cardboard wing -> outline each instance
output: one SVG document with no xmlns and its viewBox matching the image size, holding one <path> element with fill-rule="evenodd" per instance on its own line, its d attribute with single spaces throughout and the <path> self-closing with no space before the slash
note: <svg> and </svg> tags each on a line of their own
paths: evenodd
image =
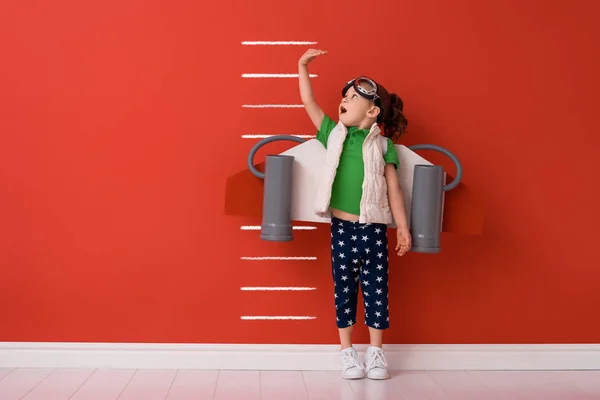
<svg viewBox="0 0 600 400">
<path fill-rule="evenodd" d="M 280 154 L 294 156 L 291 208 L 291 220 L 297 222 L 329 223 L 329 218 L 319 218 L 314 212 L 314 198 L 320 179 L 320 173 L 324 165 L 326 150 L 316 139 L 312 139 L 289 149 Z M 442 232 L 449 232 L 473 234 L 481 234 L 483 227 L 483 214 L 481 205 L 462 181 L 457 188 L 444 193 L 444 202 Z M 260 217 L 262 212 L 262 200 L 264 181 L 255 177 L 248 169 L 228 178 L 226 189 L 225 204 L 225 213 L 229 215 L 255 217 Z M 400 184 L 404 194 L 407 217 L 410 222 L 413 175 L 415 165 L 432 165 L 432 163 L 403 145 L 395 145 L 399 158 L 400 166 L 397 171 Z M 264 171 L 264 163 L 260 163 L 257 168 Z M 450 176 L 446 174 L 446 180 L 452 180 Z"/>
<path fill-rule="evenodd" d="M 280 154 L 294 156 L 294 162 L 292 184 L 291 217 L 292 221 L 311 222 L 329 222 L 329 218 L 318 217 L 314 212 L 314 195 L 317 191 L 320 180 L 320 172 L 324 166 L 326 151 L 322 144 L 315 139 L 313 139 L 292 148 Z M 404 195 L 407 218 L 410 222 L 410 217 L 413 177 L 414 167 L 419 164 L 432 165 L 432 163 L 402 145 L 395 145 L 398 155 L 401 167 L 397 169 L 398 178 Z M 391 228 L 396 226 L 392 223 Z"/>
</svg>

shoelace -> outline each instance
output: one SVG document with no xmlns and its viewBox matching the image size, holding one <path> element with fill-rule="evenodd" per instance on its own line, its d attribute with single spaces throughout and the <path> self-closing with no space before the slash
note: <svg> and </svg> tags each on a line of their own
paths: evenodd
<svg viewBox="0 0 600 400">
<path fill-rule="evenodd" d="M 344 352 L 342 357 L 344 365 L 344 369 L 346 370 L 350 368 L 355 367 L 362 368 L 362 367 L 359 362 L 359 361 L 354 353 L 346 352 Z"/>
<path fill-rule="evenodd" d="M 376 350 L 371 353 L 367 363 L 367 370 L 369 370 L 373 368 L 386 368 L 388 365 L 386 361 L 382 351 L 378 350 Z"/>
</svg>

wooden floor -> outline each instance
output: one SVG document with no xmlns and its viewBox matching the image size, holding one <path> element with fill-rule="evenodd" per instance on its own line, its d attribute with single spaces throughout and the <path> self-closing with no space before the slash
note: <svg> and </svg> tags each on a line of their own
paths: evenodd
<svg viewBox="0 0 600 400">
<path fill-rule="evenodd" d="M 600 399 L 600 371 L 413 371 L 393 372 L 391 379 L 384 381 L 372 381 L 368 380 L 350 381 L 342 380 L 339 372 L 291 371 L 123 370 L 51 369 L 0 369 L 0 399 L 80 400 L 176 400 L 225 399 L 248 400 L 258 399 L 271 400 L 400 399 L 508 399 L 512 400 L 529 399 L 549 400 L 558 399 L 570 400 L 589 399 Z"/>
</svg>

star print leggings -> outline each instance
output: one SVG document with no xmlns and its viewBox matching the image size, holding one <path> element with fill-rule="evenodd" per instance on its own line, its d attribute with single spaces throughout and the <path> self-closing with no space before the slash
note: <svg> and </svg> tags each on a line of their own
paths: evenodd
<svg viewBox="0 0 600 400">
<path fill-rule="evenodd" d="M 365 324 L 370 327 L 378 329 L 385 329 L 389 328 L 388 305 L 388 264 L 387 227 L 383 224 L 364 224 L 343 220 L 333 217 L 331 221 L 331 241 L 332 269 L 334 284 L 337 328 L 342 328 L 354 325 L 356 320 L 359 281 L 361 286 L 365 309 Z"/>
</svg>

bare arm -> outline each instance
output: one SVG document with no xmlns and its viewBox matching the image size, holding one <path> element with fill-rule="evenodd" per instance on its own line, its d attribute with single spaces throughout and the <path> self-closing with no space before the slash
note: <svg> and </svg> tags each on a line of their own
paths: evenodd
<svg viewBox="0 0 600 400">
<path fill-rule="evenodd" d="M 397 238 L 398 242 L 396 248 L 400 256 L 404 254 L 411 248 L 411 238 L 406 215 L 403 192 L 400 186 L 396 170 L 394 164 L 388 163 L 385 167 L 385 175 L 391 211 L 397 227 Z"/>
<path fill-rule="evenodd" d="M 309 75 L 307 64 L 319 55 L 326 54 L 326 51 L 310 49 L 301 57 L 298 63 L 299 73 L 299 85 L 301 100 L 309 117 L 317 129 L 320 129 L 324 116 L 324 112 L 315 100 Z"/>
<path fill-rule="evenodd" d="M 407 227 L 407 222 L 405 209 L 403 192 L 400 186 L 396 170 L 394 164 L 388 163 L 385 167 L 385 174 L 391 211 L 397 227 Z"/>
</svg>

